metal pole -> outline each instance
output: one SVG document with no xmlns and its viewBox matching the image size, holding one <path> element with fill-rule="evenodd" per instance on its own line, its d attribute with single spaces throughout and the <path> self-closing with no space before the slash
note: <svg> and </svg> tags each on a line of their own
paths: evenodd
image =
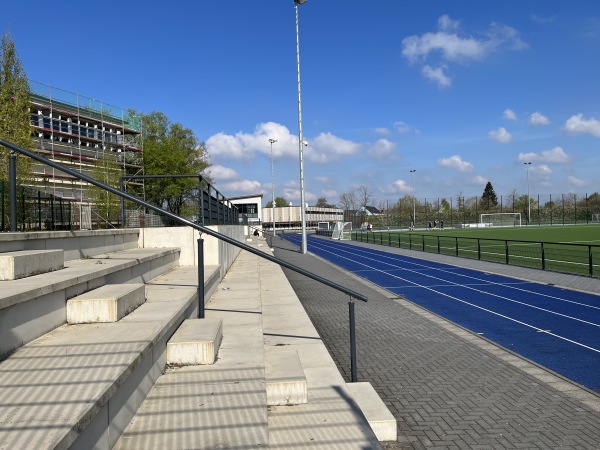
<svg viewBox="0 0 600 450">
<path fill-rule="evenodd" d="M 277 142 L 277 140 L 273 139 L 270 138 L 269 141 L 271 145 L 271 158 L 272 192 L 272 218 L 273 232 L 273 236 L 274 238 L 276 234 L 275 223 L 275 206 L 274 183 L 274 170 L 273 147 L 273 143 Z"/>
<path fill-rule="evenodd" d="M 204 280 L 204 251 L 202 234 L 200 232 L 200 236 L 197 241 L 198 257 L 197 265 L 198 265 L 198 318 L 202 319 L 205 318 L 205 303 Z"/>
<path fill-rule="evenodd" d="M 351 367 L 351 382 L 358 382 L 357 370 L 356 359 L 356 347 L 355 324 L 355 306 L 354 302 L 351 297 L 348 304 L 349 306 L 350 336 Z"/>
<path fill-rule="evenodd" d="M 300 175 L 300 201 L 301 223 L 302 237 L 301 254 L 307 254 L 307 248 L 306 221 L 304 183 L 303 154 L 303 146 L 304 144 L 302 132 L 302 119 L 301 96 L 300 69 L 300 58 L 299 35 L 298 4 L 304 4 L 306 0 L 294 0 L 295 7 L 296 27 L 296 45 L 297 67 L 297 82 L 298 104 L 298 115 L 299 137 L 299 153 Z"/>
<path fill-rule="evenodd" d="M 413 230 L 415 226 L 416 228 L 416 194 L 414 180 L 414 173 L 416 172 L 416 168 L 409 171 L 412 175 L 413 198 Z"/>
<path fill-rule="evenodd" d="M 16 158 L 15 151 L 11 150 L 9 158 L 9 167 L 10 189 L 10 216 L 11 232 L 17 232 L 17 204 L 16 181 Z"/>
<path fill-rule="evenodd" d="M 533 163 L 529 162 L 525 162 L 524 164 L 526 165 L 527 169 L 527 190 L 528 208 L 527 223 L 529 226 L 530 220 L 530 198 L 529 179 L 529 166 Z"/>
</svg>

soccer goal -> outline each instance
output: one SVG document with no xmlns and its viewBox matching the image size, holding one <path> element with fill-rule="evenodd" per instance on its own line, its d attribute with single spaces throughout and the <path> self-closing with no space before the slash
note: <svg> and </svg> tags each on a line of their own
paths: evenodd
<svg viewBox="0 0 600 450">
<path fill-rule="evenodd" d="M 593 213 L 592 216 L 592 222 L 595 223 L 600 223 L 600 213 Z"/>
<path fill-rule="evenodd" d="M 333 229 L 332 235 L 332 239 L 343 240 L 351 240 L 352 222 L 336 222 Z"/>
<path fill-rule="evenodd" d="M 489 213 L 485 214 L 480 214 L 480 222 L 483 226 L 498 227 L 506 227 L 521 226 L 521 213 Z"/>
</svg>

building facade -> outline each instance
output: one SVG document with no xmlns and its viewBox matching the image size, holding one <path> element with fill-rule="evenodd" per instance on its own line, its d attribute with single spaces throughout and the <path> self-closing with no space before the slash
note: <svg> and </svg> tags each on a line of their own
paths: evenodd
<svg viewBox="0 0 600 450">
<path fill-rule="evenodd" d="M 336 222 L 344 220 L 344 213 L 342 209 L 311 206 L 307 206 L 305 211 L 306 215 L 305 219 L 307 228 L 317 228 L 319 222 L 328 222 L 332 224 Z M 279 207 L 275 207 L 275 229 L 301 228 L 301 210 L 300 206 L 291 206 Z M 263 208 L 263 226 L 266 228 L 273 228 L 273 212 L 272 208 Z"/>
<path fill-rule="evenodd" d="M 35 146 L 34 150 L 47 158 L 98 179 L 98 165 L 120 173 L 116 175 L 135 175 L 143 173 L 143 149 L 141 137 L 142 129 L 140 117 L 126 110 L 86 97 L 29 80 L 32 101 L 31 124 L 33 128 Z M 90 202 L 88 189 L 89 185 L 63 172 L 40 163 L 35 163 L 33 169 L 33 187 L 38 190 L 64 199 L 80 202 Z M 142 183 L 137 184 L 141 192 Z"/>
</svg>

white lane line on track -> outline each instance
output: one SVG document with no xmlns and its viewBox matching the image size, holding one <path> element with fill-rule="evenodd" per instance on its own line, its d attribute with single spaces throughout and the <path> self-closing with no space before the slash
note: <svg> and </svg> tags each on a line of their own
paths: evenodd
<svg viewBox="0 0 600 450">
<path fill-rule="evenodd" d="M 482 294 L 487 295 L 535 309 L 576 321 L 600 328 L 600 324 L 588 321 L 564 314 L 544 308 L 536 306 L 500 295 L 473 288 L 467 284 L 463 284 L 430 275 L 424 274 L 416 271 L 412 271 L 425 277 L 440 281 L 451 285 L 465 288 Z M 376 262 L 394 267 L 398 267 L 388 262 L 383 262 L 375 258 L 367 257 L 363 257 Z M 389 272 L 373 268 L 375 270 L 382 272 L 400 279 L 404 279 L 401 277 L 397 277 Z M 466 277 L 481 281 L 486 281 L 473 277 Z M 347 258 L 349 260 L 358 263 L 357 261 Z M 484 285 L 494 284 L 492 283 L 484 283 Z M 351 252 L 345 252 L 352 254 Z"/>
<path fill-rule="evenodd" d="M 432 270 L 451 274 L 470 279 L 482 281 L 491 285 L 506 286 L 519 291 L 536 295 L 538 296 L 552 299 L 593 309 L 600 310 L 600 306 L 596 306 L 567 299 L 535 291 L 535 290 L 524 289 L 512 286 L 512 283 L 509 284 L 490 281 L 481 278 L 458 273 L 457 275 L 452 272 L 456 269 L 438 268 L 433 268 L 425 265 L 410 261 L 403 261 L 404 263 L 421 267 L 426 267 Z M 376 254 L 363 247 L 352 246 L 361 252 L 370 255 Z M 384 258 L 395 260 L 392 256 L 382 255 L 380 254 L 385 252 L 380 251 L 377 255 Z M 506 278 L 511 278 L 507 276 L 502 276 Z M 407 271 L 411 269 L 403 269 Z M 529 284 L 537 284 L 529 282 Z M 526 285 L 528 282 L 524 282 Z"/>
<path fill-rule="evenodd" d="M 394 278 L 397 278 L 407 282 L 417 287 L 433 292 L 437 294 L 486 312 L 491 314 L 519 324 L 539 332 L 544 330 L 538 327 L 505 315 L 471 303 L 456 297 L 437 291 L 426 286 L 422 286 L 416 283 L 388 273 L 384 271 L 353 260 L 344 256 L 339 255 L 327 250 L 321 249 L 324 251 L 334 254 L 339 257 L 354 262 L 367 267 L 371 267 L 374 271 L 378 271 Z M 600 353 L 600 350 L 557 334 L 547 332 L 547 334 L 581 347 L 588 349 L 595 352 Z M 591 324 L 595 326 L 600 326 L 600 325 Z"/>
</svg>

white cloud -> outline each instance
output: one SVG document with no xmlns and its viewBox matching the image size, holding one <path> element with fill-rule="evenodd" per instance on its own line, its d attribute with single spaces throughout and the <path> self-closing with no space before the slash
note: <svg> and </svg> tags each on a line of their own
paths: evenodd
<svg viewBox="0 0 600 450">
<path fill-rule="evenodd" d="M 412 193 L 413 191 L 411 184 L 406 181 L 402 180 L 397 180 L 379 189 L 380 193 L 392 195 L 406 193 Z"/>
<path fill-rule="evenodd" d="M 360 150 L 361 146 L 360 144 L 337 137 L 330 133 L 322 133 L 310 141 L 308 146 L 305 147 L 304 154 L 310 161 L 317 163 L 327 163 L 338 160 L 344 157 L 354 155 Z"/>
<path fill-rule="evenodd" d="M 600 138 L 600 121 L 592 117 L 589 119 L 584 119 L 582 113 L 575 115 L 571 116 L 566 122 L 563 127 L 563 130 L 568 133 L 574 135 L 584 133 L 588 133 Z"/>
<path fill-rule="evenodd" d="M 471 172 L 474 168 L 473 164 L 462 160 L 462 158 L 458 155 L 454 155 L 450 157 L 438 159 L 437 163 L 441 167 L 455 169 L 459 170 L 461 172 Z"/>
<path fill-rule="evenodd" d="M 448 63 L 475 61 L 484 59 L 491 54 L 505 48 L 512 50 L 520 50 L 528 47 L 515 29 L 501 24 L 492 23 L 486 32 L 485 37 L 477 39 L 462 32 L 458 21 L 452 19 L 446 15 L 442 15 L 438 20 L 438 31 L 425 33 L 419 36 L 414 35 L 404 38 L 402 42 L 402 54 L 412 64 L 423 64 L 422 74 L 429 79 L 434 81 L 441 87 L 446 87 L 451 84 L 451 80 L 446 73 Z M 434 60 L 437 68 L 433 68 L 429 60 Z"/>
<path fill-rule="evenodd" d="M 569 176 L 567 179 L 568 183 L 577 187 L 584 187 L 589 186 L 593 184 L 593 180 L 587 179 L 580 179 L 573 176 Z"/>
<path fill-rule="evenodd" d="M 285 199 L 292 202 L 296 206 L 300 204 L 301 195 L 300 194 L 300 190 L 297 188 L 287 187 L 289 188 L 284 189 L 284 195 L 283 195 Z M 315 202 L 318 198 L 316 195 L 310 192 L 305 189 L 304 194 L 305 198 L 305 202 L 310 205 L 310 204 Z"/>
<path fill-rule="evenodd" d="M 441 66 L 433 69 L 430 65 L 425 65 L 422 69 L 422 74 L 428 79 L 438 84 L 438 86 L 442 88 L 450 86 L 452 82 L 452 80 L 449 76 L 444 73 L 445 67 Z"/>
<path fill-rule="evenodd" d="M 316 179 L 314 180 L 320 183 L 327 184 L 329 184 L 333 182 L 333 181 L 331 177 L 323 176 L 317 176 L 313 179 Z"/>
<path fill-rule="evenodd" d="M 206 140 L 207 153 L 212 157 L 219 157 L 224 159 L 251 160 L 259 153 L 270 155 L 271 149 L 269 138 L 278 141 L 272 145 L 274 158 L 283 157 L 298 158 L 298 137 L 292 134 L 285 126 L 272 122 L 258 124 L 253 133 L 238 132 L 234 135 L 228 135 L 224 133 L 217 133 Z M 351 156 L 360 150 L 361 144 L 339 138 L 330 133 L 322 133 L 310 141 L 308 146 L 304 148 L 304 154 L 306 158 L 315 163 L 326 163 L 338 160 L 346 156 Z"/>
<path fill-rule="evenodd" d="M 375 133 L 386 136 L 390 135 L 391 133 L 389 129 L 384 127 L 379 127 L 381 128 L 375 128 L 374 131 Z"/>
<path fill-rule="evenodd" d="M 224 181 L 235 180 L 239 179 L 239 174 L 234 170 L 221 165 L 213 165 L 209 167 L 209 173 L 212 178 L 216 181 Z"/>
<path fill-rule="evenodd" d="M 500 143 L 504 143 L 503 144 L 511 142 L 512 138 L 512 137 L 511 133 L 507 131 L 504 127 L 501 127 L 496 130 L 493 130 L 488 133 L 488 135 Z"/>
<path fill-rule="evenodd" d="M 255 180 L 238 180 L 224 183 L 219 185 L 219 190 L 223 192 L 245 193 L 252 194 L 256 193 L 260 193 L 264 191 L 264 189 L 260 182 Z"/>
<path fill-rule="evenodd" d="M 503 115 L 504 119 L 509 120 L 517 120 L 517 118 L 516 114 L 512 109 L 508 108 L 504 110 Z"/>
<path fill-rule="evenodd" d="M 540 165 L 531 167 L 530 171 L 532 174 L 544 177 L 551 175 L 553 172 L 548 165 L 544 164 L 540 164 Z"/>
<path fill-rule="evenodd" d="M 486 185 L 489 180 L 488 179 L 480 175 L 475 175 L 471 180 L 471 184 L 478 185 Z"/>
<path fill-rule="evenodd" d="M 397 132 L 401 134 L 412 132 L 419 134 L 419 130 L 414 126 L 402 121 L 395 121 L 393 125 Z"/>
<path fill-rule="evenodd" d="M 396 146 L 395 144 L 387 139 L 382 138 L 372 145 L 367 151 L 368 155 L 375 160 L 380 161 L 389 161 L 398 159 L 398 155 L 395 154 Z"/>
<path fill-rule="evenodd" d="M 547 125 L 550 123 L 549 119 L 545 116 L 538 112 L 535 112 L 529 116 L 529 124 L 534 125 Z"/>
<path fill-rule="evenodd" d="M 572 158 L 560 147 L 558 146 L 548 150 L 546 150 L 539 153 L 531 152 L 523 153 L 519 153 L 518 158 L 517 158 L 519 162 L 539 162 L 544 163 L 565 164 L 570 162 Z"/>
</svg>

